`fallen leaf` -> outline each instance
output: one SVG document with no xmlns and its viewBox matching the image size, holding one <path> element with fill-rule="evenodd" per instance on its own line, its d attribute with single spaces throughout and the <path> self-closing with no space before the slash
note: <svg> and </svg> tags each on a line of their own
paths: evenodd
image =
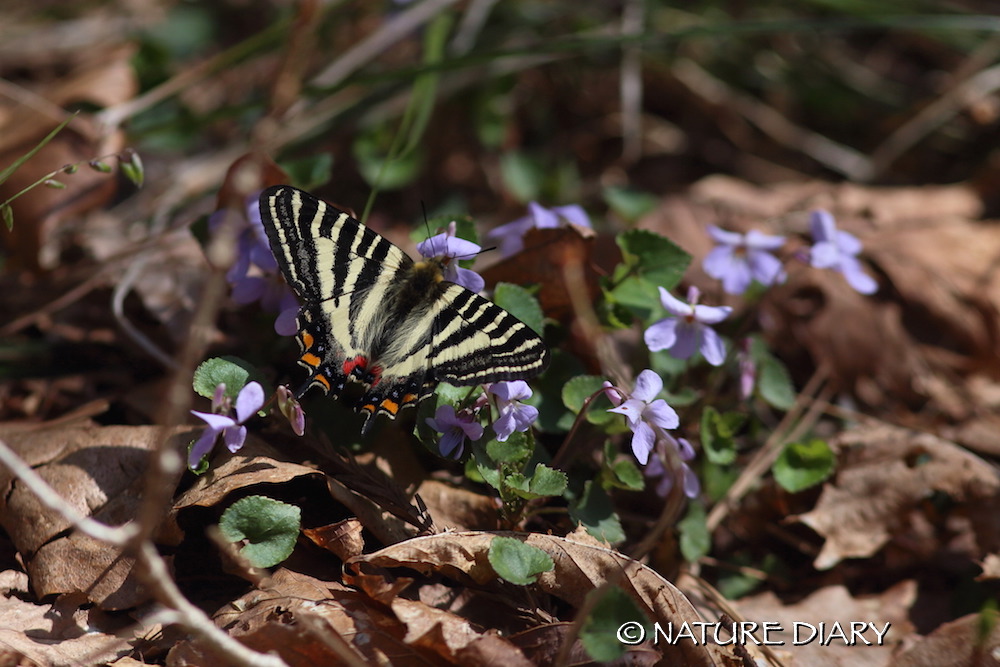
<svg viewBox="0 0 1000 667">
<path fill-rule="evenodd" d="M 925 638 L 918 638 L 908 645 L 900 648 L 893 656 L 891 664 L 895 667 L 965 667 L 969 665 L 980 667 L 995 667 L 1000 664 L 1000 622 L 996 609 L 982 614 L 970 614 L 940 626 Z M 983 615 L 989 615 L 984 620 Z"/>
<path fill-rule="evenodd" d="M 134 518 L 139 505 L 145 467 L 150 452 L 169 437 L 172 446 L 182 449 L 194 436 L 188 427 L 164 428 L 149 426 L 108 426 L 59 428 L 7 433 L 4 438 L 62 497 L 80 513 L 112 526 L 121 525 Z M 21 555 L 30 578 L 33 591 L 39 596 L 85 592 L 91 601 L 107 610 L 134 606 L 146 598 L 130 576 L 131 562 L 121 559 L 116 549 L 71 530 L 71 523 L 60 514 L 50 509 L 5 468 L 0 470 L 0 489 L 4 490 L 0 504 L 0 521 Z M 165 480 L 164 484 L 176 484 L 179 475 L 173 480 Z"/>
<path fill-rule="evenodd" d="M 931 435 L 888 426 L 881 426 L 847 431 L 831 443 L 842 452 L 835 480 L 825 485 L 815 508 L 795 518 L 825 537 L 826 541 L 814 564 L 819 569 L 829 569 L 845 558 L 863 558 L 872 556 L 892 539 L 905 533 L 912 513 L 919 513 L 921 503 L 934 492 L 947 493 L 953 500 L 992 515 L 998 514 L 997 500 L 1000 489 L 1000 475 L 993 466 L 960 447 Z M 976 551 L 971 557 L 980 557 L 999 546 L 995 521 L 976 525 Z"/>
<path fill-rule="evenodd" d="M 768 634 L 769 640 L 783 643 L 771 647 L 790 659 L 788 663 L 800 667 L 820 667 L 841 665 L 845 667 L 882 666 L 890 663 L 891 652 L 915 630 L 907 618 L 917 598 L 917 584 L 913 581 L 903 581 L 878 595 L 854 597 L 844 586 L 829 586 L 813 592 L 795 604 L 786 604 L 770 592 L 741 599 L 731 603 L 748 622 L 775 623 L 780 630 Z M 849 643 L 835 635 L 835 623 L 855 642 Z M 870 623 L 876 626 L 856 627 L 860 634 L 851 635 L 851 623 Z M 823 622 L 823 638 L 829 640 L 824 644 L 817 633 Z M 878 643 L 878 633 L 882 634 L 882 644 Z M 804 641 L 815 634 L 813 641 Z"/>
</svg>

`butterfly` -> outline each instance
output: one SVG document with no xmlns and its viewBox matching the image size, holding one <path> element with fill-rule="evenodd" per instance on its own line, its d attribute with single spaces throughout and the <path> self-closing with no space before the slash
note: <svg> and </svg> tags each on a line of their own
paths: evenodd
<svg viewBox="0 0 1000 667">
<path fill-rule="evenodd" d="M 440 381 L 461 386 L 535 377 L 549 365 L 549 351 L 540 336 L 510 313 L 466 288 L 444 279 L 444 268 L 452 258 L 439 257 L 415 261 L 395 245 L 344 212 L 293 186 L 272 186 L 261 193 L 259 202 L 263 225 L 281 273 L 300 300 L 297 338 L 300 348 L 298 363 L 311 373 L 297 396 L 316 386 L 336 398 L 341 396 L 350 382 L 360 384 L 360 396 L 352 399 L 354 409 L 365 416 L 362 434 L 368 430 L 373 415 L 382 414 L 394 419 L 399 411 L 429 396 Z"/>
</svg>

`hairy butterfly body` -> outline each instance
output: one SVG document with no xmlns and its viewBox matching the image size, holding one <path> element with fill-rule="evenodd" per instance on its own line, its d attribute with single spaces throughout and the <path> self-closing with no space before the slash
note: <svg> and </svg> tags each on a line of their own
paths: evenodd
<svg viewBox="0 0 1000 667">
<path fill-rule="evenodd" d="M 288 186 L 273 186 L 260 195 L 262 222 L 282 274 L 300 300 L 297 337 L 301 352 L 298 362 L 311 373 L 298 395 L 315 385 L 337 398 L 352 381 L 361 384 L 361 393 L 354 408 L 365 416 L 365 431 L 373 415 L 381 413 L 394 419 L 400 410 L 428 396 L 440 380 L 461 386 L 534 377 L 548 365 L 549 352 L 539 336 L 513 315 L 472 291 L 443 279 L 445 257 L 414 261 L 406 253 L 352 217 L 305 192 Z"/>
</svg>

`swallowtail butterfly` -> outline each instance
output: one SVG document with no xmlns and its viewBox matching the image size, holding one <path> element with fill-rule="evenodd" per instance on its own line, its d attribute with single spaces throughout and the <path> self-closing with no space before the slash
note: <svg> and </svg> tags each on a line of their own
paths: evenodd
<svg viewBox="0 0 1000 667">
<path fill-rule="evenodd" d="M 442 279 L 447 257 L 414 261 L 406 253 L 352 217 L 305 192 L 285 185 L 264 189 L 260 197 L 261 218 L 273 253 L 285 279 L 300 299 L 297 337 L 301 352 L 298 362 L 311 373 L 299 393 L 299 397 L 313 385 L 338 398 L 349 382 L 361 383 L 361 394 L 354 407 L 365 416 L 364 433 L 378 412 L 394 419 L 400 410 L 429 396 L 439 381 L 461 386 L 534 377 L 547 367 L 550 352 L 537 334 L 510 313 L 464 287 Z"/>
</svg>

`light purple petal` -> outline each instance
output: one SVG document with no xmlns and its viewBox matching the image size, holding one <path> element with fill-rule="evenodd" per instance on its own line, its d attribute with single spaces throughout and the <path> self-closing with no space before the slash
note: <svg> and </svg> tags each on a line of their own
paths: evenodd
<svg viewBox="0 0 1000 667">
<path fill-rule="evenodd" d="M 703 356 L 708 363 L 714 366 L 720 366 L 726 358 L 725 346 L 723 341 L 713 329 L 705 327 L 701 331 L 702 337 L 700 349 Z"/>
<path fill-rule="evenodd" d="M 655 434 L 653 428 L 644 422 L 640 422 L 634 433 L 631 443 L 632 450 L 634 455 L 640 464 L 645 465 L 649 459 L 649 455 L 653 448 L 655 443 Z"/>
<path fill-rule="evenodd" d="M 554 228 L 559 226 L 559 219 L 555 212 L 540 205 L 533 201 L 528 203 L 529 214 L 536 228 Z"/>
<path fill-rule="evenodd" d="M 458 422 L 458 426 L 466 437 L 467 437 L 471 440 L 477 440 L 482 437 L 484 430 L 483 426 L 477 422 L 473 421 L 460 420 Z"/>
<path fill-rule="evenodd" d="M 710 277 L 720 280 L 731 271 L 734 265 L 740 263 L 744 263 L 742 259 L 736 258 L 733 248 L 726 245 L 720 245 L 712 249 L 706 256 L 703 261 L 703 268 Z"/>
<path fill-rule="evenodd" d="M 625 400 L 624 396 L 610 381 L 604 381 L 602 386 L 604 393 L 612 404 L 617 407 Z"/>
<path fill-rule="evenodd" d="M 626 417 L 630 427 L 634 430 L 636 426 L 641 420 L 642 416 L 642 412 L 645 406 L 644 402 L 634 398 L 630 398 L 614 408 L 608 410 L 608 412 L 620 414 Z"/>
<path fill-rule="evenodd" d="M 685 495 L 689 498 L 694 499 L 700 492 L 700 484 L 698 479 L 694 472 L 686 464 L 682 464 L 683 476 L 683 486 Z"/>
<path fill-rule="evenodd" d="M 244 386 L 237 396 L 236 404 L 237 422 L 242 424 L 261 408 L 264 402 L 264 392 L 261 386 L 258 382 L 251 382 Z"/>
<path fill-rule="evenodd" d="M 248 429 L 244 426 L 240 425 L 227 428 L 223 432 L 224 441 L 229 451 L 234 453 L 243 447 Z"/>
<path fill-rule="evenodd" d="M 489 391 L 504 401 L 523 400 L 532 396 L 532 392 L 528 384 L 522 380 L 497 382 L 490 385 Z"/>
<path fill-rule="evenodd" d="M 783 266 L 780 260 L 766 251 L 760 250 L 751 250 L 747 256 L 747 262 L 751 276 L 763 285 L 768 286 L 777 283 L 783 282 L 785 275 Z"/>
<path fill-rule="evenodd" d="M 818 242 L 834 242 L 836 233 L 836 224 L 833 216 L 827 211 L 820 209 L 810 212 L 810 226 L 813 239 Z"/>
<path fill-rule="evenodd" d="M 783 246 L 786 241 L 784 236 L 771 235 L 765 234 L 756 230 L 752 230 L 747 233 L 745 243 L 746 247 L 752 250 L 762 250 L 766 251 L 775 250 Z"/>
<path fill-rule="evenodd" d="M 638 376 L 631 397 L 643 402 L 648 402 L 654 399 L 663 387 L 663 382 L 659 375 L 649 369 L 644 369 Z"/>
<path fill-rule="evenodd" d="M 742 234 L 722 229 L 714 225 L 708 225 L 707 230 L 709 234 L 717 243 L 732 247 L 745 245 L 745 236 Z"/>
<path fill-rule="evenodd" d="M 810 263 L 814 268 L 827 269 L 837 267 L 841 259 L 841 255 L 836 245 L 830 242 L 818 242 L 811 247 L 810 254 Z"/>
<path fill-rule="evenodd" d="M 249 304 L 259 300 L 264 293 L 266 285 L 263 277 L 253 276 L 242 278 L 232 283 L 232 290 L 231 297 L 234 302 L 241 305 Z"/>
<path fill-rule="evenodd" d="M 688 322 L 684 320 L 678 320 L 679 324 L 676 328 L 676 339 L 673 345 L 669 349 L 669 354 L 677 359 L 689 359 L 699 347 L 702 337 L 702 330 L 707 328 L 697 323 Z"/>
<path fill-rule="evenodd" d="M 204 429 L 202 434 L 190 449 L 188 459 L 188 467 L 193 469 L 197 467 L 200 462 L 212 449 L 220 431 L 211 427 Z"/>
<path fill-rule="evenodd" d="M 668 312 L 678 317 L 683 317 L 692 314 L 693 310 L 692 306 L 688 303 L 683 301 L 678 298 L 673 296 L 669 291 L 662 287 L 658 287 L 661 303 Z"/>
<path fill-rule="evenodd" d="M 836 237 L 836 244 L 839 248 L 841 253 L 853 256 L 859 254 L 863 247 L 862 241 L 854 235 L 846 231 L 838 230 Z"/>
<path fill-rule="evenodd" d="M 677 438 L 674 444 L 676 446 L 682 461 L 690 461 L 695 457 L 696 453 L 693 447 L 687 439 L 683 438 Z"/>
<path fill-rule="evenodd" d="M 851 287 L 861 294 L 872 294 L 876 292 L 878 288 L 877 282 L 870 276 L 864 272 L 859 261 L 852 257 L 846 257 L 842 260 L 841 267 L 843 275 Z"/>
<path fill-rule="evenodd" d="M 704 324 L 715 324 L 724 320 L 728 317 L 732 310 L 730 306 L 718 306 L 696 305 L 694 308 L 694 316 L 697 321 Z"/>
<path fill-rule="evenodd" d="M 445 279 L 449 280 L 476 293 L 480 292 L 485 286 L 485 281 L 479 274 L 472 270 L 454 266 L 454 277 L 448 277 L 446 273 Z"/>
<path fill-rule="evenodd" d="M 653 352 L 668 349 L 673 346 L 676 340 L 676 329 L 680 321 L 676 318 L 666 318 L 655 323 L 645 330 L 644 336 L 644 340 L 648 348 Z"/>
<path fill-rule="evenodd" d="M 514 431 L 516 425 L 514 411 L 511 409 L 502 411 L 499 416 L 493 424 L 493 429 L 496 435 L 496 439 L 500 442 L 505 442 Z"/>
<path fill-rule="evenodd" d="M 679 418 L 675 410 L 671 407 L 662 399 L 658 399 L 650 404 L 643 410 L 642 417 L 645 422 L 649 422 L 664 429 L 676 429 L 679 425 Z"/>
<path fill-rule="evenodd" d="M 208 424 L 209 428 L 219 431 L 225 428 L 235 425 L 237 421 L 226 415 L 220 415 L 212 413 L 206 413 L 191 410 L 191 414 L 203 420 Z"/>
<path fill-rule="evenodd" d="M 581 206 L 573 204 L 574 205 L 557 206 L 552 209 L 557 215 L 572 224 L 585 227 L 591 227 L 591 223 L 588 215 Z"/>
</svg>

